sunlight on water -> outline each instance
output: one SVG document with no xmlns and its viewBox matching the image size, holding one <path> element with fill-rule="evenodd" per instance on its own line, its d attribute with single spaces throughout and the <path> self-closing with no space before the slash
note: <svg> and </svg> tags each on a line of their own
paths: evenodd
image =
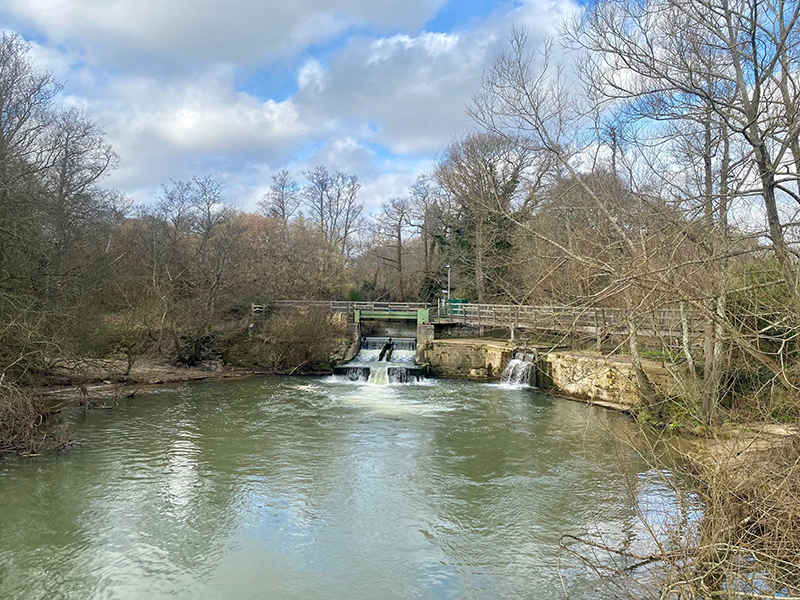
<svg viewBox="0 0 800 600">
<path fill-rule="evenodd" d="M 441 380 L 428 385 L 374 385 L 327 378 L 256 378 L 248 380 L 200 383 L 161 389 L 123 401 L 117 410 L 75 414 L 78 448 L 65 454 L 24 460 L 8 456 L 0 462 L 0 599 L 57 598 L 67 600 L 179 598 L 212 600 L 233 598 L 332 599 L 476 598 L 563 598 L 562 584 L 574 600 L 604 598 L 602 584 L 577 558 L 558 549 L 562 534 L 568 533 L 643 552 L 652 547 L 633 499 L 645 500 L 648 519 L 676 518 L 677 502 L 666 480 L 670 472 L 644 464 L 627 445 L 614 442 L 614 435 L 633 427 L 624 417 L 523 389 Z"/>
</svg>

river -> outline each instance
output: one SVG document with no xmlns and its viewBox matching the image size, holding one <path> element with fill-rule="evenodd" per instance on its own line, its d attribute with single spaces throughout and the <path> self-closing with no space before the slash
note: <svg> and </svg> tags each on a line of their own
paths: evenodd
<svg viewBox="0 0 800 600">
<path fill-rule="evenodd" d="M 561 534 L 588 536 L 610 546 L 644 551 L 650 546 L 635 505 L 668 506 L 673 501 L 667 483 L 628 446 L 615 441 L 616 434 L 634 433 L 625 416 L 521 388 L 443 380 L 414 385 L 374 385 L 323 378 L 274 377 L 199 383 L 157 389 L 122 401 L 117 409 L 74 414 L 76 448 L 66 453 L 29 459 L 9 457 L 0 460 L 0 599 L 241 599 L 560 598 L 584 599 L 605 597 L 590 569 L 558 547 Z"/>
</svg>

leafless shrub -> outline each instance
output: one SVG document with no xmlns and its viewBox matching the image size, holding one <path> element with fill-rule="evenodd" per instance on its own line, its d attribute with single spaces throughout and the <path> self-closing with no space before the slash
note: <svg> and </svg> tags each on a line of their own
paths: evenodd
<svg viewBox="0 0 800 600">
<path fill-rule="evenodd" d="M 636 542 L 617 546 L 599 536 L 562 536 L 562 555 L 579 561 L 607 592 L 603 597 L 669 600 L 799 598 L 800 593 L 800 440 L 793 429 L 773 424 L 752 432 L 738 426 L 730 428 L 725 437 L 698 440 L 699 447 L 683 438 L 653 440 L 648 433 L 626 442 L 653 466 L 650 472 L 669 493 L 667 499 L 654 500 L 651 494 L 638 495 L 636 481 L 630 482 L 631 496 L 636 507 L 638 520 Z M 673 466 L 663 471 L 665 463 Z"/>
<path fill-rule="evenodd" d="M 49 432 L 42 426 L 51 413 L 42 399 L 33 393 L 3 382 L 0 377 L 0 453 L 17 453 L 28 456 L 36 454 L 45 449 L 63 445 L 65 441 L 60 435 Z"/>
<path fill-rule="evenodd" d="M 344 322 L 339 322 L 333 319 L 327 310 L 306 309 L 299 311 L 280 312 L 262 323 L 259 331 L 246 340 L 235 341 L 226 355 L 228 362 L 244 366 L 255 366 L 279 372 L 299 373 L 326 370 L 332 366 L 337 354 L 342 349 L 342 340 L 346 335 Z"/>
<path fill-rule="evenodd" d="M 692 562 L 679 572 L 674 585 L 675 590 L 686 590 L 681 597 L 755 598 L 764 597 L 797 597 L 800 593 L 800 478 L 797 473 L 800 462 L 800 438 L 787 432 L 785 436 L 740 433 L 728 442 L 723 441 L 695 463 L 699 483 L 698 490 L 704 507 L 698 546 L 694 549 Z"/>
</svg>

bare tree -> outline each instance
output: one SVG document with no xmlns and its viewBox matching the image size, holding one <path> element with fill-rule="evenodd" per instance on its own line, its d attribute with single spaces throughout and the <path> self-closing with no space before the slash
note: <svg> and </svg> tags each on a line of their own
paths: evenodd
<svg viewBox="0 0 800 600">
<path fill-rule="evenodd" d="M 361 185 L 356 175 L 349 175 L 339 171 L 331 175 L 325 167 L 320 166 L 304 174 L 308 182 L 303 189 L 303 198 L 311 219 L 316 223 L 327 244 L 341 255 L 348 256 L 352 248 L 352 237 L 359 228 L 364 205 L 358 201 L 358 195 Z"/>
<path fill-rule="evenodd" d="M 411 216 L 414 227 L 418 233 L 423 255 L 422 268 L 422 285 L 421 296 L 427 300 L 431 300 L 441 288 L 441 278 L 436 273 L 441 271 L 442 257 L 441 259 L 442 241 L 450 224 L 450 219 L 445 218 L 445 197 L 447 193 L 437 182 L 433 175 L 421 174 L 409 190 L 409 200 L 411 204 Z"/>
<path fill-rule="evenodd" d="M 152 293 L 161 300 L 162 312 L 160 319 L 159 349 L 165 328 L 172 335 L 175 351 L 181 363 L 193 364 L 207 355 L 208 336 L 217 314 L 220 295 L 233 267 L 231 263 L 238 246 L 241 230 L 234 218 L 235 213 L 223 195 L 224 185 L 209 177 L 184 181 L 174 181 L 163 187 L 161 196 L 154 206 L 141 211 L 140 218 L 145 225 L 140 235 L 136 250 L 147 266 Z"/>
<path fill-rule="evenodd" d="M 34 177 L 48 166 L 43 139 L 54 117 L 52 103 L 60 87 L 49 75 L 38 71 L 29 56 L 29 46 L 20 36 L 3 32 L 0 39 L 0 285 L 10 298 L 27 286 L 17 285 L 21 281 L 29 281 L 38 277 L 49 278 L 42 265 L 47 265 L 50 253 L 48 236 L 40 225 L 47 219 L 39 202 L 39 183 Z"/>
<path fill-rule="evenodd" d="M 796 254 L 789 244 L 779 208 L 779 192 L 800 203 L 800 189 L 798 180 L 800 119 L 796 109 L 800 92 L 797 77 L 800 50 L 800 4 L 783 0 L 765 3 L 757 0 L 680 0 L 668 3 L 610 0 L 594 4 L 572 36 L 574 42 L 586 51 L 584 70 L 593 89 L 599 96 L 616 102 L 625 101 L 632 110 L 647 114 L 681 112 L 689 118 L 698 113 L 711 113 L 724 124 L 726 130 L 749 147 L 759 186 L 751 192 L 760 194 L 772 250 L 781 267 L 786 284 L 796 299 L 799 293 Z"/>
<path fill-rule="evenodd" d="M 381 246 L 377 248 L 378 257 L 385 263 L 390 264 L 397 274 L 397 288 L 398 298 L 401 302 L 406 300 L 406 285 L 404 267 L 404 258 L 409 230 L 411 214 L 411 204 L 407 198 L 394 197 L 382 205 L 381 212 L 375 217 Z M 393 252 L 387 255 L 382 252 L 382 245 L 391 248 Z"/>
<path fill-rule="evenodd" d="M 296 181 L 292 179 L 290 173 L 286 170 L 282 170 L 271 176 L 272 184 L 269 191 L 259 203 L 262 214 L 279 219 L 285 224 L 295 215 L 299 208 L 300 204 L 300 189 Z"/>
<path fill-rule="evenodd" d="M 464 242 L 470 251 L 463 257 L 474 277 L 475 294 L 479 303 L 487 299 L 487 282 L 496 277 L 499 264 L 494 255 L 508 249 L 508 227 L 504 220 L 516 208 L 515 204 L 524 188 L 522 184 L 526 169 L 529 165 L 531 156 L 526 146 L 513 139 L 492 133 L 477 133 L 469 135 L 450 145 L 444 152 L 435 171 L 436 178 L 440 185 L 447 188 L 459 206 L 464 222 L 461 228 Z"/>
<path fill-rule="evenodd" d="M 57 277 L 62 275 L 62 263 L 65 253 L 70 250 L 71 246 L 84 238 L 88 227 L 98 222 L 106 209 L 104 202 L 105 196 L 97 184 L 118 164 L 118 156 L 105 139 L 103 131 L 80 111 L 75 109 L 68 109 L 58 113 L 51 126 L 46 141 L 48 152 L 47 163 L 53 165 L 44 172 L 46 191 L 43 195 L 43 207 L 53 223 L 54 250 L 53 271 Z"/>
<path fill-rule="evenodd" d="M 21 178 L 48 167 L 45 157 L 46 146 L 41 143 L 48 126 L 55 118 L 52 103 L 61 86 L 53 80 L 49 74 L 38 71 L 28 55 L 30 45 L 18 35 L 4 32 L 0 38 L 0 120 L 0 193 L 7 194 L 10 186 Z"/>
</svg>

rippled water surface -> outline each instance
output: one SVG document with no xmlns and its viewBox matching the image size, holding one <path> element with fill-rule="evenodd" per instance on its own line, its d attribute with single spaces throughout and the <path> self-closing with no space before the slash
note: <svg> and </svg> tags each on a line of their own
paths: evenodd
<svg viewBox="0 0 800 600">
<path fill-rule="evenodd" d="M 97 411 L 78 417 L 75 435 L 82 445 L 67 454 L 25 460 L 11 457 L 0 460 L 0 599 L 232 599 L 559 598 L 598 598 L 597 583 L 570 555 L 558 557 L 561 534 L 601 536 L 605 544 L 633 548 L 642 529 L 633 506 L 633 496 L 660 503 L 667 487 L 610 434 L 631 426 L 623 416 L 523 389 L 453 381 L 416 385 L 374 386 L 311 378 L 269 378 L 196 384 L 160 389 L 122 402 L 117 410 Z"/>
</svg>

